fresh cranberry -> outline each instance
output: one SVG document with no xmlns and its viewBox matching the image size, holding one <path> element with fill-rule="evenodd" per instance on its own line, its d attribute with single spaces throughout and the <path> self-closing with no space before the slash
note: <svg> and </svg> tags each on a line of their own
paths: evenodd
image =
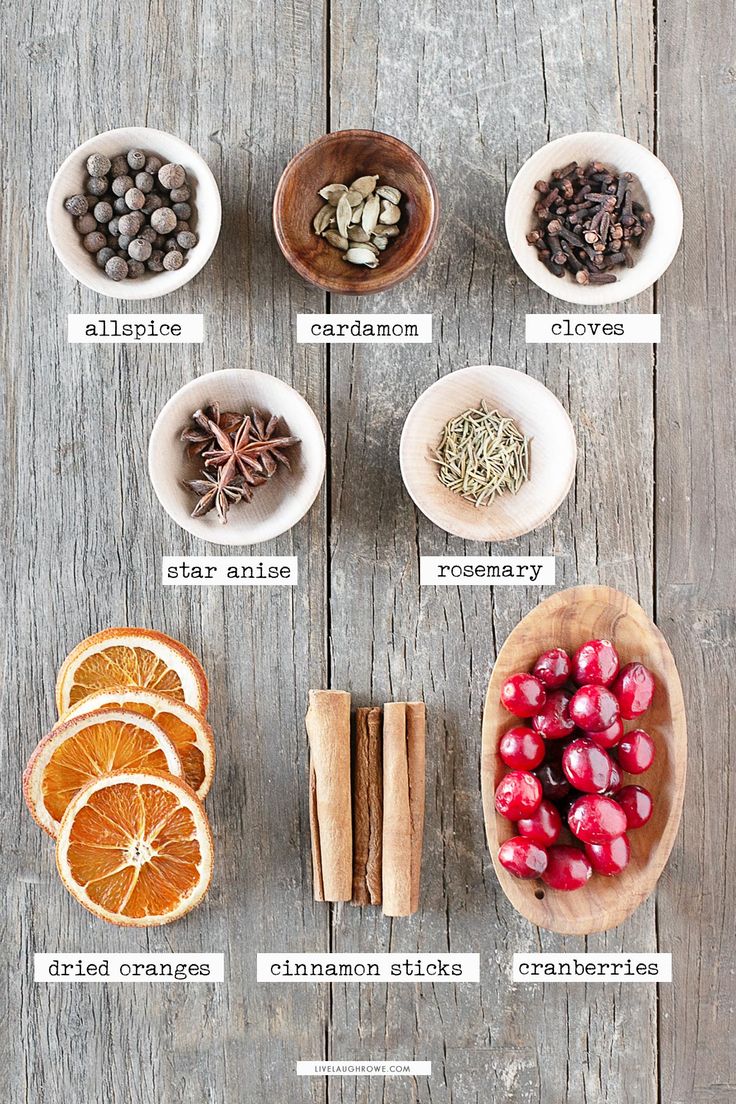
<svg viewBox="0 0 736 1104">
<path fill-rule="evenodd" d="M 586 732 L 603 731 L 611 727 L 619 714 L 619 704 L 611 691 L 604 687 L 593 685 L 586 685 L 578 690 L 571 699 L 569 710 L 571 716 L 575 724 Z"/>
<path fill-rule="evenodd" d="M 498 852 L 498 859 L 502 866 L 517 878 L 537 878 L 544 872 L 547 866 L 547 852 L 533 840 L 522 836 L 516 836 L 504 842 Z"/>
<path fill-rule="evenodd" d="M 623 770 L 631 774 L 641 774 L 648 770 L 654 761 L 655 753 L 655 747 L 654 742 L 649 734 L 643 730 L 639 729 L 630 732 L 622 739 L 618 747 L 618 761 Z"/>
<path fill-rule="evenodd" d="M 562 759 L 563 770 L 568 780 L 575 789 L 591 794 L 603 793 L 611 787 L 614 763 L 606 751 L 586 737 L 572 741 L 565 749 Z"/>
<path fill-rule="evenodd" d="M 653 809 L 653 800 L 648 790 L 638 785 L 628 785 L 620 790 L 616 796 L 616 800 L 625 813 L 628 829 L 636 829 L 646 824 L 651 817 Z"/>
<path fill-rule="evenodd" d="M 551 888 L 566 891 L 571 891 L 582 887 L 592 875 L 592 867 L 588 858 L 580 848 L 568 845 L 557 845 L 550 848 L 547 854 L 547 866 L 542 876 L 543 881 Z"/>
<path fill-rule="evenodd" d="M 558 689 L 564 686 L 570 676 L 571 667 L 570 658 L 567 652 L 561 648 L 554 648 L 541 654 L 533 667 L 533 673 L 543 684 L 548 689 Z"/>
<path fill-rule="evenodd" d="M 517 823 L 517 831 L 523 836 L 542 846 L 549 846 L 556 843 L 561 831 L 562 823 L 560 815 L 556 807 L 548 800 L 542 800 L 538 808 L 530 817 L 520 819 Z"/>
<path fill-rule="evenodd" d="M 590 739 L 600 746 L 607 749 L 615 746 L 620 740 L 624 733 L 624 728 L 622 719 L 619 715 L 614 721 L 610 727 L 599 732 L 595 731 L 589 733 Z"/>
<path fill-rule="evenodd" d="M 508 711 L 521 718 L 527 718 L 536 715 L 544 705 L 546 700 L 546 693 L 543 685 L 539 679 L 527 673 L 521 673 L 510 676 L 502 685 L 500 699 L 502 704 Z"/>
<path fill-rule="evenodd" d="M 553 800 L 558 800 L 569 794 L 571 788 L 560 762 L 546 762 L 536 770 L 536 774 L 542 786 L 543 793 L 546 798 Z"/>
<path fill-rule="evenodd" d="M 632 662 L 623 667 L 612 686 L 612 690 L 618 701 L 621 715 L 626 719 L 632 719 L 641 715 L 650 707 L 653 698 L 655 687 L 655 681 L 651 672 L 639 662 Z"/>
<path fill-rule="evenodd" d="M 628 838 L 625 834 L 604 843 L 596 844 L 585 843 L 585 852 L 588 857 L 595 872 L 607 876 L 614 876 L 619 874 L 627 867 L 630 857 L 630 844 Z"/>
<path fill-rule="evenodd" d="M 572 665 L 573 680 L 580 686 L 592 684 L 603 686 L 609 686 L 614 680 L 619 670 L 620 664 L 618 653 L 610 641 L 601 639 L 589 641 L 581 646 L 573 656 Z"/>
<path fill-rule="evenodd" d="M 495 795 L 495 805 L 498 812 L 507 819 L 515 821 L 532 814 L 538 807 L 542 799 L 542 790 L 541 783 L 533 774 L 519 771 L 512 771 L 505 775 L 497 787 Z"/>
<path fill-rule="evenodd" d="M 617 763 L 612 761 L 612 766 L 611 779 L 608 787 L 605 793 L 610 796 L 615 795 L 621 789 L 622 783 L 622 774 Z"/>
<path fill-rule="evenodd" d="M 575 725 L 570 716 L 569 712 L 570 694 L 561 690 L 556 690 L 548 694 L 546 702 L 542 709 L 533 719 L 532 724 L 535 730 L 547 739 L 553 740 L 563 738 L 570 735 L 574 731 Z"/>
<path fill-rule="evenodd" d="M 618 803 L 609 797 L 586 794 L 576 800 L 569 812 L 567 820 L 569 828 L 574 835 L 585 843 L 605 843 L 625 833 L 627 821 L 623 810 Z"/>
<path fill-rule="evenodd" d="M 540 734 L 525 726 L 515 726 L 506 732 L 501 738 L 499 745 L 499 754 L 504 764 L 513 769 L 533 771 L 544 760 L 545 752 L 545 744 Z"/>
</svg>

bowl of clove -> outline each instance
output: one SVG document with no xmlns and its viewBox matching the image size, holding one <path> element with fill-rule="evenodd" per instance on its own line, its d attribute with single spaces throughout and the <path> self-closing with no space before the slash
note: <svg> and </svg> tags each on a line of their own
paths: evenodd
<svg viewBox="0 0 736 1104">
<path fill-rule="evenodd" d="M 566 302 L 601 306 L 624 301 L 650 288 L 666 270 L 676 254 L 682 234 L 683 212 L 680 191 L 666 167 L 652 152 L 631 139 L 605 132 L 581 132 L 557 139 L 541 148 L 524 163 L 510 187 L 505 210 L 506 233 L 515 259 L 526 275 L 544 291 Z"/>
<path fill-rule="evenodd" d="M 225 545 L 250 545 L 269 540 L 289 530 L 308 512 L 320 489 L 325 473 L 325 442 L 319 422 L 309 404 L 288 384 L 267 373 L 242 369 L 225 369 L 201 376 L 187 383 L 167 402 L 156 419 L 149 442 L 148 461 L 150 479 L 162 507 L 181 528 L 208 542 Z"/>
<path fill-rule="evenodd" d="M 400 460 L 403 483 L 414 502 L 426 517 L 446 532 L 465 539 L 489 542 L 510 540 L 538 528 L 548 520 L 566 498 L 574 476 L 577 452 L 573 425 L 558 399 L 538 380 L 505 366 L 481 366 L 463 368 L 440 378 L 419 396 L 407 417 L 401 436 Z"/>
<path fill-rule="evenodd" d="M 273 206 L 273 223 L 277 241 L 288 262 L 307 281 L 330 292 L 351 295 L 381 292 L 408 278 L 427 257 L 436 239 L 440 202 L 430 171 L 420 156 L 397 138 L 377 131 L 347 130 L 326 134 L 301 150 L 288 164 L 277 186 Z"/>
</svg>

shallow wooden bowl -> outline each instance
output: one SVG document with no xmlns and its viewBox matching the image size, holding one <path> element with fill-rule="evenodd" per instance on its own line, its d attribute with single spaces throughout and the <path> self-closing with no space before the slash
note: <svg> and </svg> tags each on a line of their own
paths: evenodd
<svg viewBox="0 0 736 1104">
<path fill-rule="evenodd" d="M 584 935 L 613 928 L 624 921 L 653 891 L 670 853 L 679 826 L 685 785 L 687 741 L 685 713 L 681 686 L 675 663 L 664 637 L 637 603 L 619 591 L 601 586 L 583 586 L 558 592 L 538 605 L 510 634 L 497 657 L 488 689 L 483 720 L 481 776 L 486 833 L 495 869 L 504 892 L 516 909 L 534 925 L 565 934 Z M 499 845 L 515 834 L 513 823 L 495 813 L 494 791 L 507 769 L 497 754 L 498 739 L 516 722 L 498 701 L 502 682 L 513 673 L 530 670 L 540 652 L 559 645 L 571 653 L 592 638 L 610 638 L 624 663 L 639 660 L 652 670 L 657 683 L 652 707 L 642 718 L 626 724 L 627 730 L 643 726 L 652 736 L 657 747 L 653 767 L 642 776 L 625 776 L 625 784 L 641 784 L 653 793 L 654 809 L 651 820 L 643 827 L 630 832 L 631 860 L 623 874 L 611 879 L 595 874 L 583 888 L 570 892 L 550 890 L 541 880 L 520 880 L 512 877 L 497 861 Z"/>
<path fill-rule="evenodd" d="M 68 156 L 55 175 L 48 195 L 46 213 L 48 231 L 55 252 L 66 269 L 81 283 L 96 292 L 116 299 L 142 301 L 161 297 L 185 285 L 205 266 L 213 252 L 219 236 L 221 221 L 221 201 L 217 183 L 205 160 L 189 145 L 173 135 L 151 128 L 134 126 L 107 131 L 84 142 Z M 111 158 L 132 148 L 140 148 L 150 155 L 156 155 L 167 161 L 183 165 L 193 189 L 194 216 L 191 223 L 198 236 L 198 242 L 189 252 L 181 269 L 157 273 L 146 272 L 139 278 L 114 282 L 97 266 L 95 257 L 85 251 L 71 215 L 64 208 L 65 199 L 84 190 L 87 158 L 93 153 L 103 153 Z"/>
<path fill-rule="evenodd" d="M 323 483 L 326 456 L 324 438 L 318 420 L 306 400 L 286 382 L 266 373 L 243 369 L 225 369 L 201 376 L 189 382 L 172 396 L 158 415 L 149 441 L 148 462 L 150 479 L 158 499 L 171 518 L 183 529 L 208 542 L 224 545 L 251 545 L 272 539 L 293 527 L 310 509 Z M 256 488 L 251 503 L 237 503 L 231 507 L 226 525 L 220 522 L 214 509 L 198 519 L 190 516 L 198 500 L 182 485 L 182 481 L 198 478 L 202 464 L 187 459 L 181 433 L 195 410 L 215 402 L 219 402 L 221 409 L 247 413 L 254 407 L 262 413 L 279 415 L 284 432 L 299 438 L 299 442 L 289 449 L 290 471 L 281 465 L 267 483 Z"/>
<path fill-rule="evenodd" d="M 433 179 L 423 159 L 406 144 L 388 134 L 367 130 L 346 130 L 327 134 L 304 148 L 289 162 L 278 184 L 273 203 L 273 225 L 280 248 L 292 267 L 307 281 L 328 291 L 347 295 L 366 294 L 385 290 L 408 278 L 429 254 L 436 237 L 439 214 L 439 199 Z M 400 233 L 381 254 L 378 268 L 369 269 L 346 262 L 342 253 L 316 234 L 311 223 L 324 202 L 317 192 L 329 183 L 349 184 L 360 175 L 379 174 L 379 183 L 396 187 L 402 192 Z"/>
<path fill-rule="evenodd" d="M 509 540 L 539 527 L 555 512 L 567 495 L 574 476 L 577 452 L 574 431 L 569 418 L 559 401 L 543 384 L 521 372 L 501 366 L 473 366 L 453 372 L 434 383 L 419 397 L 407 417 L 401 437 L 400 456 L 402 476 L 407 490 L 418 507 L 429 519 L 445 531 L 466 539 L 489 542 Z M 464 410 L 478 405 L 482 399 L 514 419 L 522 432 L 530 438 L 530 477 L 517 494 L 500 496 L 489 506 L 479 508 L 439 482 L 436 464 L 431 458 L 447 422 Z"/>
</svg>

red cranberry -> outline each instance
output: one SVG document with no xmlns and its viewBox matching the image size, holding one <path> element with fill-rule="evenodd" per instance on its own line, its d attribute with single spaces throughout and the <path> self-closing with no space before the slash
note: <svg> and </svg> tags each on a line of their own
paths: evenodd
<svg viewBox="0 0 736 1104">
<path fill-rule="evenodd" d="M 547 866 L 542 876 L 543 881 L 551 888 L 566 891 L 571 891 L 582 887 L 592 875 L 592 867 L 588 858 L 580 848 L 567 845 L 557 845 L 550 848 L 547 854 Z"/>
<path fill-rule="evenodd" d="M 521 718 L 527 718 L 536 715 L 544 705 L 546 700 L 546 694 L 543 684 L 535 676 L 525 673 L 511 675 L 502 685 L 500 699 L 502 704 L 508 711 Z"/>
<path fill-rule="evenodd" d="M 560 763 L 554 761 L 545 763 L 535 772 L 542 786 L 543 793 L 546 798 L 553 800 L 558 800 L 569 794 L 571 788 Z"/>
<path fill-rule="evenodd" d="M 547 866 L 547 852 L 533 840 L 522 836 L 518 836 L 505 841 L 499 850 L 498 859 L 502 866 L 517 878 L 535 878 L 540 876 L 545 870 Z"/>
<path fill-rule="evenodd" d="M 616 796 L 616 800 L 625 813 L 628 829 L 636 829 L 646 824 L 651 817 L 653 809 L 653 800 L 648 790 L 638 785 L 628 785 L 620 790 Z"/>
<path fill-rule="evenodd" d="M 569 828 L 574 835 L 585 843 L 604 843 L 624 834 L 627 826 L 627 821 L 623 810 L 618 803 L 609 797 L 586 794 L 576 800 L 569 812 L 567 820 Z"/>
<path fill-rule="evenodd" d="M 594 872 L 607 876 L 614 876 L 620 874 L 628 865 L 630 857 L 630 846 L 628 838 L 625 834 L 606 842 L 598 844 L 585 843 L 585 852 L 591 863 Z"/>
<path fill-rule="evenodd" d="M 566 651 L 561 648 L 554 648 L 541 654 L 534 665 L 533 673 L 543 684 L 548 689 L 558 689 L 564 686 L 570 676 L 571 667 L 570 658 Z"/>
<path fill-rule="evenodd" d="M 617 744 L 624 734 L 624 728 L 622 719 L 619 715 L 614 721 L 610 727 L 599 732 L 595 731 L 589 733 L 590 739 L 603 748 L 609 749 Z"/>
<path fill-rule="evenodd" d="M 541 711 L 534 717 L 532 722 L 534 729 L 547 739 L 554 740 L 569 736 L 574 731 L 575 725 L 570 716 L 569 712 L 570 694 L 561 690 L 556 690 L 548 694 L 546 702 Z"/>
<path fill-rule="evenodd" d="M 631 774 L 641 774 L 648 770 L 654 761 L 655 753 L 655 746 L 651 736 L 643 730 L 638 729 L 630 732 L 622 739 L 618 747 L 618 760 L 622 769 Z"/>
<path fill-rule="evenodd" d="M 515 726 L 506 732 L 501 738 L 499 745 L 499 755 L 505 765 L 513 769 L 530 771 L 542 763 L 545 755 L 545 744 L 540 734 L 525 726 Z"/>
<path fill-rule="evenodd" d="M 601 639 L 589 641 L 581 646 L 573 656 L 572 665 L 573 680 L 580 686 L 591 684 L 603 686 L 609 686 L 614 680 L 619 670 L 620 664 L 618 653 L 610 641 Z"/>
<path fill-rule="evenodd" d="M 512 771 L 505 775 L 497 787 L 495 795 L 495 805 L 498 812 L 507 819 L 515 821 L 532 814 L 538 807 L 542 799 L 542 790 L 541 783 L 533 774 L 519 771 Z"/>
<path fill-rule="evenodd" d="M 530 817 L 520 819 L 517 823 L 517 831 L 523 836 L 532 840 L 539 845 L 546 847 L 556 843 L 561 831 L 562 823 L 560 815 L 556 807 L 548 800 L 542 800 L 538 808 Z"/>
<path fill-rule="evenodd" d="M 605 792 L 608 795 L 613 796 L 621 789 L 622 783 L 622 774 L 617 763 L 612 761 L 611 779 L 608 788 Z"/>
<path fill-rule="evenodd" d="M 634 662 L 623 667 L 612 686 L 612 690 L 618 701 L 621 715 L 626 719 L 632 719 L 643 714 L 650 706 L 654 695 L 655 683 L 652 673 L 640 663 Z"/>
<path fill-rule="evenodd" d="M 603 731 L 611 727 L 619 714 L 619 704 L 611 691 L 601 686 L 589 685 L 581 688 L 573 696 L 568 709 L 575 724 L 586 732 Z"/>
<path fill-rule="evenodd" d="M 568 780 L 575 789 L 592 794 L 603 793 L 611 787 L 614 763 L 606 751 L 587 738 L 582 738 L 573 741 L 566 747 L 562 759 L 563 770 Z"/>
</svg>

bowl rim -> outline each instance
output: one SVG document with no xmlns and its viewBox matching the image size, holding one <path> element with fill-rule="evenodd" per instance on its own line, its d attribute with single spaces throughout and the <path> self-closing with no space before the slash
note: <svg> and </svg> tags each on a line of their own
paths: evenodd
<svg viewBox="0 0 736 1104">
<path fill-rule="evenodd" d="M 308 283 L 332 294 L 351 295 L 367 295 L 384 291 L 402 282 L 412 275 L 426 258 L 435 244 L 439 228 L 440 208 L 440 197 L 434 177 L 421 155 L 401 139 L 380 130 L 360 129 L 343 129 L 328 132 L 311 141 L 290 158 L 282 172 L 275 190 L 272 207 L 272 222 L 275 236 L 282 254 L 293 269 Z M 374 286 L 345 289 L 330 278 L 315 272 L 311 266 L 303 261 L 290 245 L 284 229 L 285 225 L 283 197 L 287 182 L 296 167 L 314 151 L 327 143 L 347 139 L 376 140 L 389 144 L 416 163 L 425 183 L 430 201 L 431 213 L 428 226 L 417 250 L 398 270 L 384 272 L 384 280 L 379 275 L 374 277 Z"/>
<path fill-rule="evenodd" d="M 171 395 L 159 412 L 150 431 L 147 453 L 148 475 L 156 497 L 168 516 L 181 529 L 207 544 L 235 547 L 248 547 L 258 545 L 282 535 L 290 530 L 309 512 L 323 485 L 326 467 L 326 445 L 323 430 L 315 413 L 308 401 L 289 383 L 272 374 L 254 369 L 238 368 L 225 368 L 199 375 L 184 384 Z M 234 539 L 228 534 L 226 525 L 205 535 L 189 523 L 185 524 L 169 508 L 170 498 L 162 484 L 157 467 L 156 450 L 157 438 L 162 435 L 173 410 L 187 394 L 201 387 L 204 381 L 243 380 L 254 376 L 265 378 L 276 392 L 291 393 L 304 416 L 304 424 L 309 426 L 319 444 L 319 459 L 314 466 L 314 473 L 305 486 L 302 496 L 295 495 L 293 508 L 280 523 L 274 524 L 266 519 L 260 524 L 262 530 L 257 538 L 249 540 Z M 199 519 L 187 519 L 193 523 Z"/>
<path fill-rule="evenodd" d="M 508 192 L 504 212 L 505 231 L 510 248 L 516 262 L 530 281 L 552 297 L 563 302 L 592 307 L 625 302 L 647 290 L 657 282 L 671 264 L 680 246 L 683 228 L 683 206 L 681 192 L 671 172 L 656 154 L 646 146 L 622 134 L 604 131 L 579 131 L 561 136 L 541 146 L 524 161 L 515 175 Z M 576 141 L 585 142 L 602 139 L 617 144 L 620 149 L 634 148 L 657 168 L 672 208 L 669 245 L 661 249 L 657 263 L 652 266 L 655 274 L 640 272 L 637 279 L 635 265 L 626 281 L 592 287 L 582 287 L 567 279 L 559 279 L 544 269 L 541 273 L 533 262 L 537 256 L 527 252 L 526 238 L 511 227 L 513 209 L 517 211 L 521 191 L 527 189 L 527 182 L 535 173 L 534 166 L 555 148 Z"/>
<path fill-rule="evenodd" d="M 428 386 L 417 398 L 406 416 L 400 439 L 399 454 L 401 473 L 405 489 L 419 511 L 442 531 L 461 539 L 487 544 L 497 543 L 502 544 L 535 531 L 543 526 L 555 514 L 567 497 L 575 477 L 578 452 L 576 435 L 569 414 L 557 396 L 543 383 L 527 373 L 504 365 L 476 364 L 457 369 L 441 377 Z M 405 474 L 405 462 L 408 458 L 409 442 L 413 421 L 420 417 L 421 407 L 431 393 L 448 387 L 457 377 L 480 369 L 491 373 L 497 379 L 520 377 L 525 381 L 523 385 L 540 396 L 544 395 L 545 401 L 554 403 L 562 416 L 562 423 L 568 435 L 567 442 L 570 452 L 570 473 L 557 500 L 535 519 L 531 526 L 518 526 L 504 537 L 471 535 L 466 531 L 459 531 L 460 527 L 451 529 L 432 507 L 432 502 L 418 501 Z"/>
<path fill-rule="evenodd" d="M 82 142 L 65 158 L 55 173 L 48 191 L 46 206 L 46 222 L 48 234 L 57 257 L 67 272 L 84 286 L 106 297 L 128 301 L 144 301 L 163 297 L 183 286 L 195 277 L 208 262 L 218 242 L 222 221 L 222 204 L 218 184 L 207 162 L 194 148 L 178 136 L 156 128 L 132 125 L 100 132 Z M 180 269 L 170 273 L 156 274 L 157 279 L 148 281 L 104 281 L 104 274 L 95 270 L 76 272 L 67 261 L 68 251 L 58 230 L 60 215 L 69 216 L 63 206 L 62 178 L 68 168 L 91 151 L 95 143 L 129 133 L 140 134 L 146 145 L 155 145 L 156 140 L 173 141 L 180 145 L 195 168 L 200 186 L 212 193 L 207 200 L 213 220 L 213 227 L 207 239 L 200 238 L 192 253 L 203 246 L 199 256 L 189 256 L 186 263 Z M 165 289 L 160 281 L 163 276 Z"/>
</svg>

